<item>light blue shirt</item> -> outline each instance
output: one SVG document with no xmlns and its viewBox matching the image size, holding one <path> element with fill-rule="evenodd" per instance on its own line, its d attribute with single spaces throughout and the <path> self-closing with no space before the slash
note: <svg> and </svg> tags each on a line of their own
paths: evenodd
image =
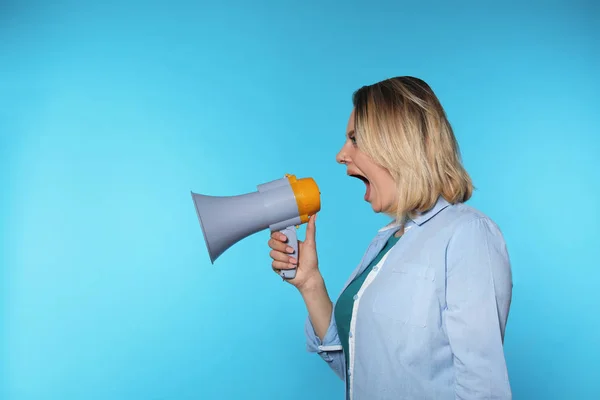
<svg viewBox="0 0 600 400">
<path fill-rule="evenodd" d="M 305 325 L 308 351 L 317 353 L 350 388 L 345 394 L 349 400 L 424 399 L 512 399 L 503 348 L 504 336 L 512 295 L 512 279 L 510 262 L 504 239 L 497 225 L 483 213 L 463 203 L 452 205 L 440 197 L 433 209 L 407 222 L 405 234 L 368 276 L 356 297 L 350 333 L 350 363 L 346 365 L 333 314 L 323 342 L 316 335 L 309 317 Z M 395 224 L 391 224 L 378 231 L 359 264 L 344 287 L 370 264 L 394 231 Z"/>
</svg>

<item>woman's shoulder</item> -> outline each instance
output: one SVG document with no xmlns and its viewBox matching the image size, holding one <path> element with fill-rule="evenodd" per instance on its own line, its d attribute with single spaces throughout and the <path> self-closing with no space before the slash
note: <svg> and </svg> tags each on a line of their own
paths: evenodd
<svg viewBox="0 0 600 400">
<path fill-rule="evenodd" d="M 424 227 L 434 225 L 438 228 L 440 225 L 457 227 L 467 225 L 474 222 L 488 223 L 493 225 L 497 225 L 488 215 L 479 209 L 469 204 L 463 202 L 455 203 L 451 203 L 440 196 L 434 206 L 427 211 L 419 214 L 412 219 L 412 222 Z"/>
<path fill-rule="evenodd" d="M 464 203 L 457 203 L 448 206 L 443 216 L 444 221 L 440 221 L 447 225 L 451 233 L 451 237 L 461 234 L 473 235 L 482 234 L 490 234 L 499 238 L 502 238 L 501 230 L 498 224 L 487 214 L 483 211 L 471 205 Z"/>
<path fill-rule="evenodd" d="M 416 226 L 421 233 L 419 236 L 426 239 L 430 244 L 433 241 L 441 241 L 446 243 L 456 236 L 472 235 L 480 233 L 492 235 L 501 238 L 502 234 L 498 225 L 491 217 L 481 210 L 469 204 L 463 203 L 451 203 L 440 197 L 436 203 L 431 209 L 412 218 L 407 222 L 407 229 Z M 398 225 L 396 222 L 392 222 L 378 231 L 380 235 Z"/>
<path fill-rule="evenodd" d="M 486 232 L 501 236 L 500 226 L 487 214 L 483 211 L 471 205 L 464 203 L 458 203 L 452 204 L 446 202 L 438 211 L 434 216 L 430 216 L 426 221 L 419 221 L 423 228 L 432 234 L 446 236 L 448 240 L 457 234 L 471 232 L 471 234 L 479 232 Z"/>
<path fill-rule="evenodd" d="M 480 209 L 466 203 L 458 203 L 454 204 L 450 204 L 447 211 L 450 211 L 451 217 L 462 223 L 467 223 L 476 220 L 481 220 L 488 221 L 494 223 L 494 222 L 490 216 Z"/>
</svg>

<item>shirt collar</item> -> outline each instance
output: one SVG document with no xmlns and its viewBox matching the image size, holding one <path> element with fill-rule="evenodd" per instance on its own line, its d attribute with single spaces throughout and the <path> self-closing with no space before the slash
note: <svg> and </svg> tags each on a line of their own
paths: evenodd
<svg viewBox="0 0 600 400">
<path fill-rule="evenodd" d="M 420 213 L 411 220 L 418 225 L 422 225 L 423 224 L 432 218 L 436 215 L 451 204 L 440 195 L 437 200 L 435 205 L 430 209 L 422 213 Z"/>
<path fill-rule="evenodd" d="M 451 204 L 441 196 L 439 196 L 434 206 L 428 210 L 424 212 L 420 213 L 413 218 L 409 218 L 406 225 L 408 226 L 414 224 L 421 226 L 423 224 L 432 218 L 436 215 Z M 400 223 L 396 221 L 393 221 L 388 224 L 379 230 L 380 233 L 386 232 L 392 229 L 394 229 L 400 226 Z"/>
</svg>

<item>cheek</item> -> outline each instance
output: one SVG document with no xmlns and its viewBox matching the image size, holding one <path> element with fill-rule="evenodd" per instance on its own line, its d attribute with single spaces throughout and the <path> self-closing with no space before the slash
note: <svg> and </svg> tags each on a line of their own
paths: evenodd
<svg viewBox="0 0 600 400">
<path fill-rule="evenodd" d="M 382 201 L 387 202 L 393 201 L 395 196 L 396 190 L 395 184 L 393 180 L 389 177 L 384 175 L 378 181 L 378 193 Z"/>
</svg>

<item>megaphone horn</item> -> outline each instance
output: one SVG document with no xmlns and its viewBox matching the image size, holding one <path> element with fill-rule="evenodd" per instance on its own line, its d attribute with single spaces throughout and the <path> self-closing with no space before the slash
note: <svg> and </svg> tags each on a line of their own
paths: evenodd
<svg viewBox="0 0 600 400">
<path fill-rule="evenodd" d="M 284 178 L 257 185 L 257 191 L 245 194 L 232 196 L 209 196 L 191 192 L 211 262 L 212 264 L 228 249 L 241 240 L 260 231 L 267 229 L 284 233 L 288 239 L 288 244 L 295 250 L 289 255 L 298 259 L 298 240 L 295 228 L 307 222 L 310 216 L 320 211 L 320 192 L 318 186 L 312 178 L 297 179 L 294 175 L 286 174 Z M 296 269 L 281 270 L 280 276 L 287 279 L 293 279 L 296 274 Z"/>
</svg>

